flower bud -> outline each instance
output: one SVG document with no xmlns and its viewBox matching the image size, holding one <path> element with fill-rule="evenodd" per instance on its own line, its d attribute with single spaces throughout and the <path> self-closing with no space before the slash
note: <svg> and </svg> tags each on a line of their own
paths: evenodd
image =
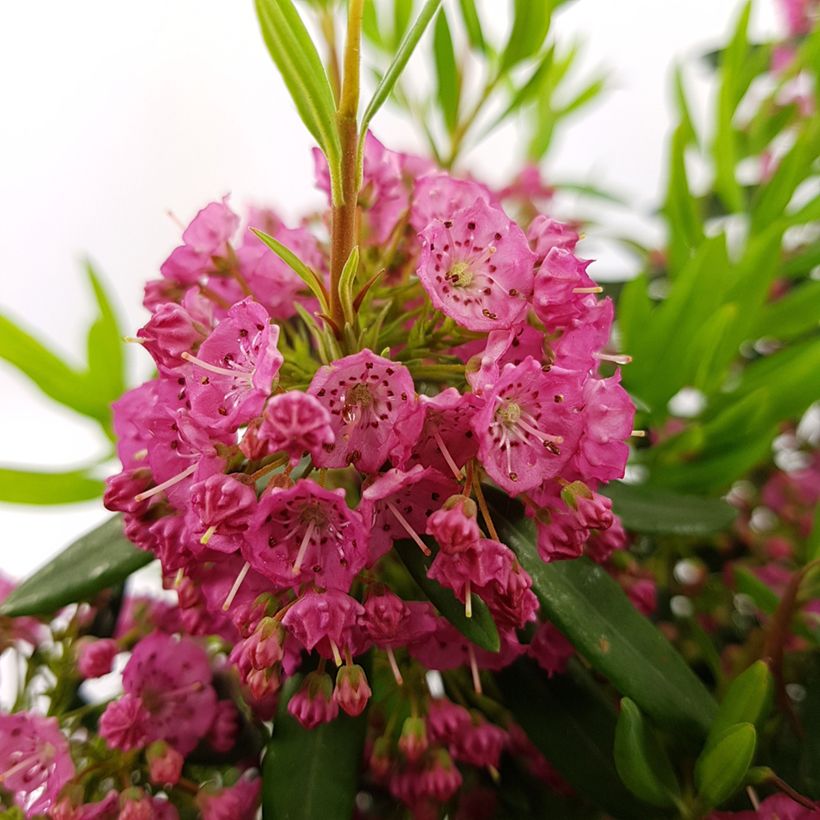
<svg viewBox="0 0 820 820">
<path fill-rule="evenodd" d="M 462 495 L 454 495 L 447 499 L 441 509 L 433 513 L 429 518 L 427 524 L 427 533 L 435 537 L 442 550 L 447 553 L 461 553 L 474 546 L 481 537 L 476 518 L 477 514 L 477 508 L 474 500 Z"/>
<path fill-rule="evenodd" d="M 111 672 L 113 660 L 118 652 L 118 646 L 115 640 L 109 639 L 94 640 L 88 639 L 79 642 L 77 661 L 77 668 L 82 678 L 97 678 Z"/>
<path fill-rule="evenodd" d="M 311 672 L 306 678 L 301 688 L 293 695 L 288 704 L 288 711 L 304 728 L 311 729 L 321 724 L 333 720 L 338 714 L 338 706 L 333 697 L 333 682 L 327 673 Z"/>
<path fill-rule="evenodd" d="M 165 741 L 160 740 L 150 744 L 145 752 L 149 768 L 149 777 L 152 783 L 158 786 L 169 785 L 175 785 L 179 780 L 184 760 L 182 755 Z"/>
<path fill-rule="evenodd" d="M 279 690 L 281 683 L 280 674 L 277 666 L 272 668 L 260 670 L 253 670 L 247 675 L 246 682 L 253 698 L 257 700 L 273 694 Z"/>
<path fill-rule="evenodd" d="M 259 623 L 254 632 L 248 640 L 249 659 L 253 667 L 258 670 L 269 668 L 283 659 L 283 647 L 285 632 L 280 622 L 275 620 L 271 617 L 265 617 Z"/>
<path fill-rule="evenodd" d="M 372 693 L 364 671 L 361 666 L 355 664 L 342 666 L 337 674 L 333 698 L 340 708 L 352 717 L 360 715 L 364 710 Z"/>
<path fill-rule="evenodd" d="M 428 742 L 425 719 L 412 716 L 407 718 L 404 722 L 401 735 L 398 744 L 400 749 L 407 759 L 412 762 L 419 760 L 428 747 Z"/>
</svg>

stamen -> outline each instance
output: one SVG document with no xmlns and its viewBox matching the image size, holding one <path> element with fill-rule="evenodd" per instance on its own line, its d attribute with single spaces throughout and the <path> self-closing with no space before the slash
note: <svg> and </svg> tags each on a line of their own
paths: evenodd
<svg viewBox="0 0 820 820">
<path fill-rule="evenodd" d="M 185 576 L 184 569 L 180 568 L 177 572 L 174 581 L 174 588 L 179 589 L 183 581 Z"/>
<path fill-rule="evenodd" d="M 467 580 L 465 588 L 465 618 L 472 618 L 472 605 L 471 582 L 470 580 Z"/>
<path fill-rule="evenodd" d="M 186 351 L 181 354 L 182 358 L 196 365 L 205 370 L 218 375 L 241 379 L 251 382 L 251 374 L 247 372 L 238 370 L 233 370 L 217 366 L 198 358 Z"/>
<path fill-rule="evenodd" d="M 334 661 L 337 667 L 341 667 L 343 662 L 339 649 L 335 642 L 330 638 L 328 638 L 331 648 L 333 655 Z"/>
<path fill-rule="evenodd" d="M 755 812 L 758 812 L 760 806 L 760 802 L 756 791 L 753 786 L 749 785 L 746 788 L 747 794 Z"/>
<path fill-rule="evenodd" d="M 211 538 L 216 532 L 216 526 L 210 526 L 205 532 L 201 538 L 199 542 L 203 545 L 207 545 Z"/>
<path fill-rule="evenodd" d="M 250 568 L 250 562 L 245 562 L 245 563 L 239 572 L 222 606 L 223 611 L 228 611 L 234 599 Z"/>
<path fill-rule="evenodd" d="M 387 647 L 386 652 L 392 673 L 396 682 L 399 686 L 403 686 L 403 679 L 392 647 Z"/>
<path fill-rule="evenodd" d="M 386 505 L 396 518 L 400 524 L 405 530 L 413 541 L 417 544 L 425 556 L 430 556 L 430 550 L 406 519 L 391 501 L 387 500 Z"/>
<path fill-rule="evenodd" d="M 204 688 L 204 684 L 200 681 L 193 681 L 191 683 L 181 687 L 167 691 L 161 693 L 162 697 L 167 698 L 174 698 L 200 691 Z"/>
<path fill-rule="evenodd" d="M 620 365 L 625 365 L 632 362 L 632 357 L 624 354 L 593 353 L 594 357 L 601 361 L 611 362 Z"/>
<path fill-rule="evenodd" d="M 131 343 L 136 344 L 143 345 L 145 344 L 145 340 L 141 338 L 130 336 L 122 336 L 122 340 L 127 343 Z"/>
<path fill-rule="evenodd" d="M 169 209 L 166 212 L 167 215 L 172 221 L 178 227 L 180 231 L 185 231 L 186 227 L 175 213 Z"/>
<path fill-rule="evenodd" d="M 197 468 L 198 464 L 192 464 L 180 473 L 164 482 L 134 496 L 135 501 L 139 502 L 158 494 L 180 482 L 195 472 Z"/>
<path fill-rule="evenodd" d="M 479 508 L 488 530 L 492 539 L 496 541 L 500 541 L 498 533 L 492 520 L 488 506 L 481 487 L 480 478 L 476 472 L 473 477 L 473 489 L 475 493 Z"/>
<path fill-rule="evenodd" d="M 632 430 L 630 435 L 633 437 L 642 438 L 646 437 L 647 433 L 646 430 L 642 430 L 638 429 L 640 430 Z"/>
<path fill-rule="evenodd" d="M 468 651 L 473 684 L 476 694 L 481 695 L 482 693 L 482 688 L 476 659 L 472 644 L 468 644 Z"/>
<path fill-rule="evenodd" d="M 138 451 L 133 454 L 133 459 L 136 461 L 143 461 L 148 455 L 148 450 L 149 449 L 145 448 Z"/>
<path fill-rule="evenodd" d="M 299 574 L 306 552 L 307 548 L 316 526 L 315 521 L 310 521 L 305 531 L 292 569 L 292 573 L 294 576 Z"/>
<path fill-rule="evenodd" d="M 7 779 L 21 771 L 24 771 L 42 760 L 44 762 L 49 760 L 52 755 L 49 751 L 54 748 L 49 744 L 46 744 L 42 753 L 35 752 L 25 757 L 5 771 L 0 773 L 0 784 L 4 783 Z"/>
<path fill-rule="evenodd" d="M 603 292 L 603 288 L 599 286 L 595 286 L 593 287 L 581 287 L 573 288 L 572 293 L 575 294 L 597 294 Z"/>
<path fill-rule="evenodd" d="M 438 431 L 434 431 L 433 434 L 434 439 L 442 454 L 447 464 L 453 473 L 456 480 L 460 480 L 461 475 L 461 471 L 459 470 Z"/>
</svg>

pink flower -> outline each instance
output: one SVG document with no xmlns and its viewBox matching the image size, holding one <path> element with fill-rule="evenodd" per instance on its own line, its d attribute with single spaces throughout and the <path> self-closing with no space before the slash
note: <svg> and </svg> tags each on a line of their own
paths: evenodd
<svg viewBox="0 0 820 820">
<path fill-rule="evenodd" d="M 550 200 L 554 195 L 556 191 L 543 180 L 539 167 L 532 162 L 523 167 L 511 184 L 500 191 L 499 195 L 504 199 L 509 198 L 521 200 L 533 204 L 540 200 Z"/>
<path fill-rule="evenodd" d="M 220 753 L 225 753 L 231 750 L 235 744 L 239 728 L 239 714 L 235 705 L 230 700 L 219 700 L 216 706 L 216 713 L 206 739 L 209 745 L 216 751 Z"/>
<path fill-rule="evenodd" d="M 312 729 L 321 724 L 331 721 L 338 715 L 339 707 L 333 696 L 333 682 L 328 674 L 317 672 L 311 672 L 306 677 L 300 689 L 293 695 L 288 703 L 288 711 L 305 729 Z"/>
<path fill-rule="evenodd" d="M 277 347 L 280 327 L 271 324 L 269 316 L 262 306 L 248 298 L 234 305 L 201 346 L 186 378 L 193 415 L 220 430 L 234 430 L 259 414 L 272 388 L 273 381 L 284 359 Z"/>
<path fill-rule="evenodd" d="M 494 205 L 493 198 L 489 190 L 483 185 L 474 181 L 455 178 L 446 173 L 433 173 L 424 175 L 416 181 L 413 193 L 413 202 L 410 215 L 410 226 L 418 233 L 424 230 L 435 220 L 445 221 L 451 218 L 456 212 L 470 207 L 477 201 L 481 201 L 488 205 Z"/>
<path fill-rule="evenodd" d="M 182 234 L 183 242 L 197 252 L 212 255 L 222 253 L 225 245 L 236 231 L 239 225 L 239 218 L 227 205 L 228 196 L 224 196 L 221 202 L 212 202 L 200 210 Z"/>
<path fill-rule="evenodd" d="M 444 749 L 437 749 L 432 760 L 422 771 L 418 784 L 418 792 L 420 796 L 424 796 L 441 803 L 449 801 L 456 793 L 462 785 L 462 776 L 449 754 Z"/>
<path fill-rule="evenodd" d="M 294 390 L 273 396 L 268 402 L 263 415 L 263 420 L 258 432 L 258 439 L 264 442 L 269 452 L 286 451 L 290 456 L 292 464 L 296 464 L 306 451 L 315 461 L 321 460 L 323 450 L 333 446 L 335 439 L 335 434 L 331 424 L 331 416 L 327 410 L 313 395 Z"/>
<path fill-rule="evenodd" d="M 473 419 L 473 428 L 479 439 L 479 458 L 492 479 L 504 489 L 513 494 L 527 491 L 559 473 L 572 453 L 581 431 L 581 419 L 576 409 L 580 403 L 580 387 L 577 374 L 557 368 L 545 372 L 537 361 L 529 357 L 520 365 L 505 365 L 497 382 L 485 395 L 485 404 Z"/>
<path fill-rule="evenodd" d="M 435 538 L 444 553 L 461 553 L 472 547 L 475 547 L 481 536 L 477 521 L 477 508 L 474 500 L 462 495 L 456 495 L 449 497 L 440 510 L 436 511 L 428 518 L 427 527 L 427 533 Z"/>
<path fill-rule="evenodd" d="M 0 783 L 5 791 L 11 793 L 17 805 L 29 816 L 41 814 L 52 805 L 63 786 L 74 776 L 75 770 L 69 751 L 69 746 L 55 718 L 46 718 L 27 712 L 19 712 L 14 714 L 0 714 Z"/>
<path fill-rule="evenodd" d="M 528 652 L 547 673 L 550 678 L 556 673 L 560 674 L 565 671 L 568 659 L 574 654 L 574 647 L 552 623 L 546 622 L 540 625 L 528 648 Z"/>
<path fill-rule="evenodd" d="M 540 265 L 553 248 L 557 248 L 573 252 L 579 239 L 579 234 L 571 226 L 553 219 L 540 213 L 532 221 L 526 234 L 537 259 L 536 265 Z"/>
<path fill-rule="evenodd" d="M 50 820 L 111 820 L 118 815 L 119 803 L 119 793 L 112 789 L 102 800 L 92 803 L 84 803 L 76 806 L 69 797 L 64 797 L 50 809 L 49 816 Z"/>
<path fill-rule="evenodd" d="M 415 390 L 412 378 L 406 367 L 377 355 L 367 349 L 353 355 L 345 357 L 319 369 L 307 389 L 330 413 L 335 443 L 325 448 L 315 462 L 318 467 L 342 467 L 352 464 L 361 472 L 375 472 L 382 466 L 390 451 L 394 440 L 393 429 L 398 419 L 416 400 Z"/>
<path fill-rule="evenodd" d="M 165 740 L 186 756 L 207 732 L 215 716 L 216 696 L 211 684 L 212 675 L 207 655 L 195 641 L 190 639 L 177 639 L 155 632 L 138 643 L 123 672 L 123 687 L 126 693 L 139 698 L 150 716 L 145 727 L 149 740 Z"/>
<path fill-rule="evenodd" d="M 417 465 L 407 472 L 396 469 L 391 469 L 379 475 L 363 492 L 360 510 L 364 520 L 370 526 L 370 564 L 374 562 L 391 549 L 394 540 L 411 538 L 419 544 L 420 538 L 419 533 L 425 532 L 428 517 L 458 488 L 456 483 L 436 470 Z"/>
<path fill-rule="evenodd" d="M 774 794 L 762 801 L 758 809 L 738 812 L 714 812 L 710 814 L 708 820 L 814 820 L 817 816 L 817 808 L 809 809 L 799 804 L 786 795 L 782 794 Z M 820 802 L 816 805 L 820 809 Z"/>
<path fill-rule="evenodd" d="M 308 592 L 297 600 L 287 611 L 282 619 L 282 624 L 305 649 L 311 651 L 318 646 L 320 653 L 326 657 L 339 655 L 339 648 L 355 648 L 359 638 L 358 620 L 365 610 L 354 598 L 338 590 L 329 590 L 325 592 Z"/>
<path fill-rule="evenodd" d="M 418 761 L 427 749 L 429 745 L 426 728 L 426 723 L 423 718 L 416 716 L 410 716 L 405 719 L 402 729 L 398 744 L 399 749 L 408 760 L 412 762 Z"/>
<path fill-rule="evenodd" d="M 113 661 L 119 650 L 117 643 L 111 639 L 105 639 L 95 640 L 91 639 L 80 642 L 77 661 L 77 670 L 83 678 L 97 678 L 109 673 L 112 668 Z"/>
<path fill-rule="evenodd" d="M 143 340 L 143 345 L 153 358 L 159 370 L 164 373 L 175 373 L 186 365 L 182 354 L 195 352 L 208 334 L 211 328 L 196 321 L 183 306 L 175 303 L 163 303 L 157 307 L 150 319 L 137 333 L 137 337 Z"/>
<path fill-rule="evenodd" d="M 472 725 L 472 718 L 469 711 L 463 707 L 455 704 L 445 698 L 432 699 L 428 704 L 427 725 L 430 738 L 433 742 L 448 744 L 468 731 Z"/>
<path fill-rule="evenodd" d="M 259 805 L 262 782 L 259 778 L 251 779 L 244 777 L 231 786 L 214 793 L 202 789 L 195 800 L 202 814 L 203 820 L 254 820 Z"/>
<path fill-rule="evenodd" d="M 197 540 L 215 550 L 234 551 L 238 546 L 230 537 L 242 533 L 248 526 L 251 516 L 256 511 L 257 499 L 255 489 L 246 482 L 230 474 L 216 473 L 191 485 L 189 504 L 196 523 L 193 534 Z M 217 537 L 212 537 L 213 533 L 218 533 Z"/>
<path fill-rule="evenodd" d="M 406 645 L 409 642 L 418 640 L 435 631 L 436 623 L 430 604 L 419 602 L 405 602 L 390 590 L 385 588 L 368 596 L 364 603 L 365 612 L 360 619 L 360 624 L 369 639 L 379 647 L 388 648 Z"/>
<path fill-rule="evenodd" d="M 333 699 L 344 712 L 353 717 L 360 715 L 364 710 L 372 694 L 366 675 L 362 667 L 356 664 L 345 664 L 338 670 L 333 695 Z"/>
<path fill-rule="evenodd" d="M 534 275 L 533 271 L 534 257 L 520 228 L 501 211 L 479 200 L 470 207 L 457 211 L 447 221 L 435 220 L 421 232 L 422 251 L 417 273 L 434 306 L 466 328 L 483 332 L 507 328 L 521 321 L 525 315 L 533 288 Z"/>
<path fill-rule="evenodd" d="M 533 304 L 538 317 L 550 331 L 568 326 L 574 319 L 584 317 L 587 307 L 596 303 L 596 297 L 589 291 L 596 288 L 596 283 L 585 273 L 591 261 L 581 260 L 570 251 L 560 248 L 553 248 L 547 254 L 535 278 Z"/>
<path fill-rule="evenodd" d="M 503 729 L 480 718 L 478 723 L 472 725 L 464 732 L 456 736 L 450 747 L 450 751 L 455 759 L 479 767 L 485 767 L 498 768 L 500 756 L 507 743 L 508 735 Z"/>
<path fill-rule="evenodd" d="M 261 574 L 280 587 L 289 588 L 311 580 L 324 587 L 347 590 L 356 574 L 364 567 L 367 559 L 367 533 L 359 513 L 349 509 L 345 503 L 343 490 L 330 491 L 309 480 L 300 480 L 291 489 L 276 489 L 261 496 L 242 547 L 246 560 Z"/>
<path fill-rule="evenodd" d="M 150 720 L 150 716 L 139 697 L 132 694 L 126 693 L 119 699 L 108 704 L 99 721 L 99 733 L 105 740 L 110 747 L 128 751 L 141 748 L 145 745 L 148 739 L 148 724 Z"/>
<path fill-rule="evenodd" d="M 149 777 L 151 782 L 159 786 L 176 784 L 179 780 L 184 762 L 183 756 L 171 746 L 164 741 L 154 741 L 145 752 L 149 768 Z"/>
</svg>

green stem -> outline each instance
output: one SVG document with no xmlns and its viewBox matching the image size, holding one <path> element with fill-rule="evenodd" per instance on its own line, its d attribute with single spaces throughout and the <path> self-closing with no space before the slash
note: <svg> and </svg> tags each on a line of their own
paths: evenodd
<svg viewBox="0 0 820 820">
<path fill-rule="evenodd" d="M 341 202 L 332 207 L 330 316 L 340 335 L 345 323 L 339 288 L 342 271 L 353 248 L 356 244 L 357 232 L 357 203 L 359 184 L 357 164 L 358 148 L 358 128 L 357 119 L 359 100 L 359 79 L 363 0 L 349 0 L 347 36 L 344 58 L 344 71 L 340 100 L 336 117 L 341 146 Z"/>
</svg>

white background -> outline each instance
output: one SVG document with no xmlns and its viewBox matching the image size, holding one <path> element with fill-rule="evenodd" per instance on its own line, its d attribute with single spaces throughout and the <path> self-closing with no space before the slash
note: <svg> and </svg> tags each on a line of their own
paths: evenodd
<svg viewBox="0 0 820 820">
<path fill-rule="evenodd" d="M 166 214 L 169 209 L 186 221 L 205 203 L 231 191 L 234 203 L 269 202 L 288 218 L 320 200 L 312 188 L 310 142 L 262 45 L 250 0 L 143 0 L 136 4 L 107 0 L 4 0 L 0 12 L 0 309 L 23 320 L 68 357 L 82 358 L 91 302 L 78 261 L 89 253 L 113 290 L 130 333 L 145 320 L 140 306 L 142 287 L 178 240 L 178 230 Z M 547 177 L 591 181 L 617 190 L 648 211 L 661 187 L 665 139 L 670 121 L 669 89 L 672 63 L 722 42 L 742 4 L 734 0 L 576 0 L 558 15 L 553 28 L 560 41 L 584 40 L 587 68 L 607 68 L 611 88 L 603 101 L 564 128 L 547 167 Z M 55 469 L 82 462 L 102 451 L 102 443 L 94 424 L 60 411 L 6 365 L 0 362 L 0 464 L 26 464 Z M 17 577 L 28 572 L 105 515 L 98 503 L 52 508 L 0 506 L 0 569 Z M 518 163 L 514 129 L 507 129 L 470 156 L 476 174 L 495 181 Z M 378 117 L 374 131 L 393 149 L 414 149 L 407 127 L 389 113 Z M 492 30 L 502 33 L 508 25 L 507 1 L 489 0 L 482 5 Z M 753 28 L 765 34 L 775 26 L 774 0 L 758 0 Z M 688 76 L 701 113 L 710 102 L 706 74 L 695 66 Z M 132 380 L 145 375 L 150 367 L 138 352 L 133 356 Z M 612 259 L 609 265 L 628 269 L 628 261 Z"/>
</svg>

